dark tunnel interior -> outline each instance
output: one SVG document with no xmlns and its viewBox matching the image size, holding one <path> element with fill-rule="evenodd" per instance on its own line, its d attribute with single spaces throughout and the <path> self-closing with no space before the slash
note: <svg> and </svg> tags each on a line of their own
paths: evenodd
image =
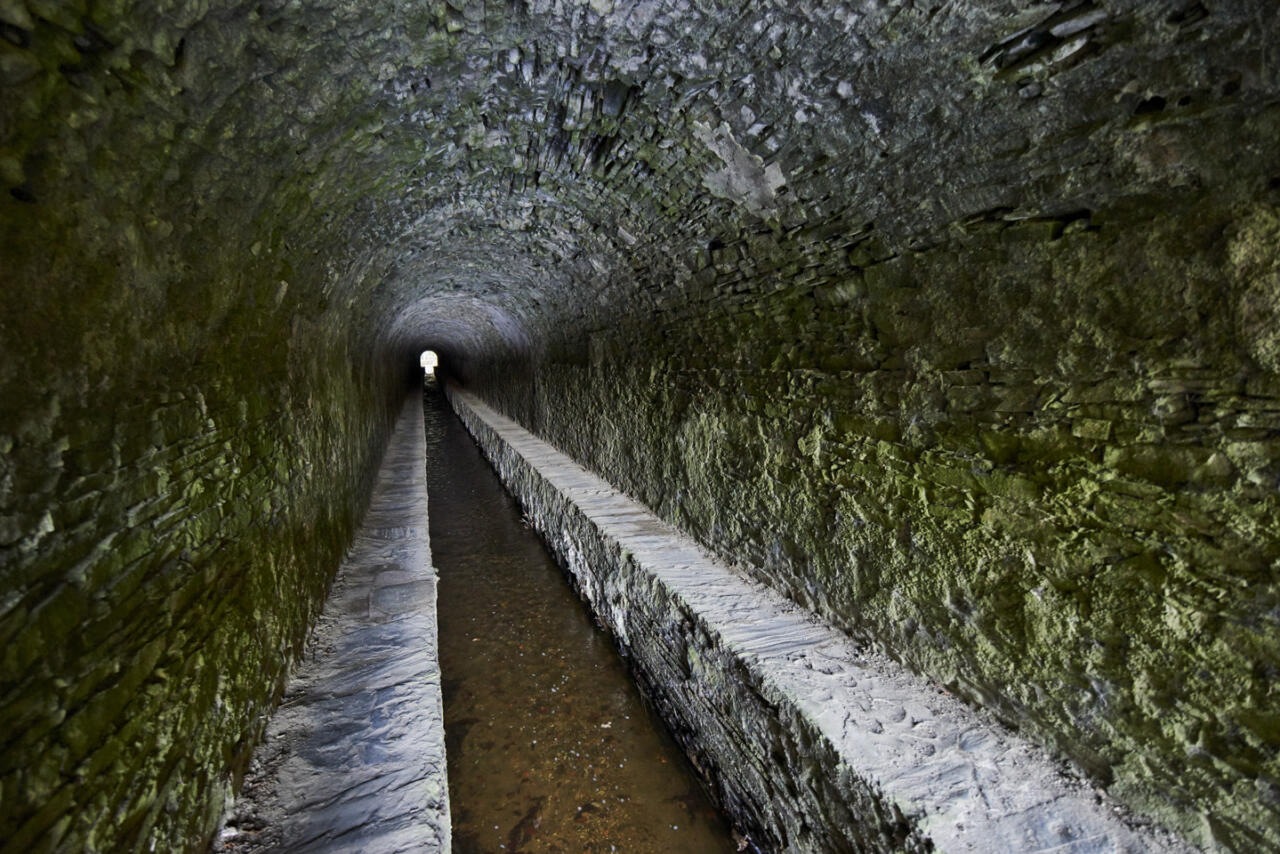
<svg viewBox="0 0 1280 854">
<path fill-rule="evenodd" d="M 1208 850 L 1280 851 L 1280 17 L 1266 0 L 412 0 L 0 0 L 0 740 L 0 851 L 206 850 L 362 517 L 400 403 L 421 384 L 420 354 L 438 353 L 441 375 L 630 496 L 744 575 L 1038 745 L 1124 809 Z"/>
</svg>

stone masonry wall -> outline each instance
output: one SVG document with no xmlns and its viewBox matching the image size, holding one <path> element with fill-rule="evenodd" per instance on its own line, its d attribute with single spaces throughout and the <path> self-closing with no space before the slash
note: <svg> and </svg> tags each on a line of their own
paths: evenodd
<svg viewBox="0 0 1280 854">
<path fill-rule="evenodd" d="M 385 431 L 384 403 L 371 391 L 387 384 L 384 370 L 355 362 L 347 348 L 312 331 L 290 335 L 268 317 L 246 313 L 220 326 L 221 346 L 197 355 L 180 347 L 168 355 L 147 353 L 139 338 L 184 340 L 183 315 L 172 312 L 159 321 L 145 297 L 113 308 L 86 292 L 74 306 L 48 307 L 48 327 L 29 303 L 44 298 L 39 260 L 27 259 L 0 297 L 10 336 L 0 417 L 0 577 L 4 581 L 0 613 L 0 849 L 6 852 L 196 850 L 211 837 L 225 800 L 277 698 L 289 660 L 298 650 L 356 522 Z M 235 275 L 212 264 L 211 277 Z M 53 291 L 47 301 L 73 299 Z"/>
<path fill-rule="evenodd" d="M 0 739 L 0 835 L 11 850 L 197 847 L 343 544 L 408 367 L 426 347 L 504 408 L 759 577 L 1056 746 L 1127 801 L 1194 835 L 1243 849 L 1277 847 L 1275 501 L 1277 139 L 1280 135 L 1280 21 L 1268 0 L 821 0 L 420 0 L 0 0 Z"/>
<path fill-rule="evenodd" d="M 1262 323 L 1280 308 L 1280 210 L 1274 197 L 1224 210 L 1203 195 L 1185 207 L 1122 205 L 1068 221 L 1005 222 L 989 217 L 958 225 L 919 248 L 891 245 L 872 231 L 836 245 L 814 239 L 795 250 L 772 235 L 744 235 L 707 255 L 704 271 L 720 293 L 706 302 L 599 329 L 585 346 L 521 369 L 508 365 L 474 385 L 509 413 L 748 572 L 925 675 L 1041 739 L 1120 799 L 1200 842 L 1249 852 L 1280 847 L 1278 655 L 1280 648 L 1280 383 L 1273 328 Z M 763 298 L 735 298 L 733 282 L 763 273 L 777 285 Z"/>
<path fill-rule="evenodd" d="M 212 835 L 223 804 L 279 694 L 289 659 L 298 651 L 360 512 L 404 377 L 403 368 L 322 311 L 322 286 L 332 275 L 291 249 L 287 234 L 256 221 L 234 190 L 194 212 L 182 191 L 148 193 L 127 179 L 136 162 L 112 159 L 108 133 L 99 159 L 82 174 L 45 185 L 38 197 L 0 196 L 4 278 L 0 291 L 0 699 L 0 851 L 199 851 Z M 85 178 L 120 187 L 121 198 L 84 193 Z"/>
<path fill-rule="evenodd" d="M 317 151 L 355 175 L 369 137 L 328 117 L 353 115 L 365 89 L 316 90 L 301 107 L 293 91 L 264 83 L 265 69 L 304 66 L 280 27 L 228 4 L 36 2 L 0 3 L 0 554 L 0 851 L 203 851 L 271 709 L 354 528 L 411 363 L 379 341 L 379 301 L 354 306 L 351 292 L 380 279 L 362 259 L 356 208 L 367 196 L 320 174 Z M 331 84 L 344 74 L 333 54 L 313 60 Z M 314 26 L 327 11 L 316 6 L 308 19 Z"/>
</svg>

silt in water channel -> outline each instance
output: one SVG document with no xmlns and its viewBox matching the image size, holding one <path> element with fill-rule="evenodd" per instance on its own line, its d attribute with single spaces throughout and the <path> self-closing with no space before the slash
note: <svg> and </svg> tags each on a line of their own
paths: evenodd
<svg viewBox="0 0 1280 854">
<path fill-rule="evenodd" d="M 712 854 L 736 850 L 727 822 L 707 799 L 678 747 L 644 704 L 607 635 L 595 626 L 536 534 L 521 523 L 521 513 L 433 382 L 425 395 L 430 532 L 433 560 L 439 573 L 438 608 L 449 783 L 455 853 L 526 852 L 573 854 L 596 852 Z"/>
</svg>

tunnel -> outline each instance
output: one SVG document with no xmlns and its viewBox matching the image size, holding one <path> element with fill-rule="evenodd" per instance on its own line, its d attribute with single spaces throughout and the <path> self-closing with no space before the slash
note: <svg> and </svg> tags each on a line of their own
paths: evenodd
<svg viewBox="0 0 1280 854">
<path fill-rule="evenodd" d="M 423 352 L 438 354 L 437 380 L 709 781 L 708 789 L 760 851 L 1280 851 L 1280 15 L 1263 0 L 0 0 L 0 851 L 209 851 L 369 507 L 397 420 L 423 392 Z M 786 655 L 750 646 L 754 616 L 703 613 L 588 505 L 607 491 L 641 521 L 789 620 Z M 1079 815 L 1050 798 L 1011 811 L 1055 838 L 982 836 L 985 797 L 1019 785 L 1007 766 L 1051 769 Z M 878 727 L 908 742 L 932 725 L 914 710 L 936 702 L 961 721 L 887 778 L 870 763 Z M 779 672 L 804 665 L 803 679 L 838 679 L 840 691 L 783 696 Z M 889 705 L 848 685 L 886 679 L 916 699 Z M 544 464 L 596 483 L 577 498 Z M 966 803 L 964 820 L 929 804 Z M 679 576 L 693 590 L 711 569 Z"/>
</svg>

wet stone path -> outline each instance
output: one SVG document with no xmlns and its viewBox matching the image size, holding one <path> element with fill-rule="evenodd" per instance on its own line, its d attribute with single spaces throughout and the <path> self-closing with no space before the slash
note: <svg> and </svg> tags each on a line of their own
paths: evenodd
<svg viewBox="0 0 1280 854">
<path fill-rule="evenodd" d="M 427 502 L 420 400 L 413 394 L 402 411 L 384 457 L 370 505 L 309 642 L 308 653 L 291 678 L 285 696 L 255 756 L 241 795 L 214 850 L 234 852 L 307 852 L 379 854 L 446 851 L 449 846 L 448 810 L 435 619 L 435 581 L 427 535 Z"/>
<path fill-rule="evenodd" d="M 736 850 L 729 827 L 704 795 L 680 751 L 644 705 L 608 637 L 596 628 L 534 532 L 522 525 L 519 511 L 440 392 L 429 388 L 425 402 L 431 541 L 439 577 L 440 643 L 455 853 L 530 852 L 572 854 L 598 852 L 711 854 Z"/>
</svg>

